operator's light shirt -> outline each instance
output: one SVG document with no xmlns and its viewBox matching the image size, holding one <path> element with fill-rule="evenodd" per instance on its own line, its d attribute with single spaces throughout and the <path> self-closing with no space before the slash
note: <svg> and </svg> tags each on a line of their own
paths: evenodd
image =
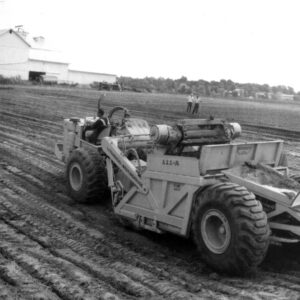
<svg viewBox="0 0 300 300">
<path fill-rule="evenodd" d="M 194 97 L 190 95 L 189 97 L 188 95 L 188 103 L 194 102 L 193 101 L 193 99 Z"/>
</svg>

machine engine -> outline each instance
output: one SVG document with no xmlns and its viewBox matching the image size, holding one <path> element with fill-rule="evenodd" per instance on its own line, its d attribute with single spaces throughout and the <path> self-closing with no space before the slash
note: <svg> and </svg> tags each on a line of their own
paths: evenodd
<svg viewBox="0 0 300 300">
<path fill-rule="evenodd" d="M 220 119 L 209 120 L 211 119 L 205 119 L 189 120 L 183 119 L 174 126 L 172 127 L 168 125 L 155 125 L 151 127 L 150 135 L 153 142 L 158 145 L 167 149 L 166 153 L 171 154 L 180 154 L 185 147 L 190 146 L 199 146 L 211 144 L 225 144 L 241 135 L 241 126 L 237 123 L 229 123 Z"/>
</svg>

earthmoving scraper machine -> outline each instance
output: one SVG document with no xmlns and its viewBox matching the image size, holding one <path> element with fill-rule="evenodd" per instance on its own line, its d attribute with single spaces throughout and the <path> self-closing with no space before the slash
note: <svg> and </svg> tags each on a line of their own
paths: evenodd
<svg viewBox="0 0 300 300">
<path fill-rule="evenodd" d="M 249 143 L 230 143 L 240 133 L 242 128 L 236 123 L 228 123 L 219 119 L 190 119 L 181 120 L 173 127 L 166 125 L 155 125 L 150 130 L 146 121 L 137 119 L 125 118 L 114 136 L 102 137 L 100 145 L 92 145 L 81 139 L 80 133 L 84 123 L 65 119 L 65 128 L 63 156 L 67 164 L 67 177 L 70 194 L 78 201 L 90 200 L 95 195 L 94 190 L 100 195 L 107 185 L 110 187 L 114 212 L 124 223 L 161 233 L 170 232 L 186 237 L 192 236 L 205 261 L 217 270 L 235 274 L 240 274 L 256 267 L 263 259 L 266 253 L 270 240 L 278 242 L 298 242 L 300 238 L 300 208 L 299 183 L 288 177 L 288 167 L 279 166 L 283 145 L 283 141 L 268 141 Z"/>
</svg>

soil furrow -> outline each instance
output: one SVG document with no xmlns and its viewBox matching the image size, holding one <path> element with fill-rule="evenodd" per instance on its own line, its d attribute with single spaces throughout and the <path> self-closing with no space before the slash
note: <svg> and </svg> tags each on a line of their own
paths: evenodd
<svg viewBox="0 0 300 300">
<path fill-rule="evenodd" d="M 21 253 L 17 246 L 8 242 L 2 242 L 0 246 L 0 251 L 4 256 L 14 260 L 28 272 L 33 276 L 45 284 L 51 287 L 51 289 L 63 299 L 69 300 L 78 299 L 105 299 L 105 295 L 110 292 L 104 289 L 102 284 L 98 283 L 96 288 L 96 280 L 87 275 L 83 271 L 78 269 L 74 266 L 71 266 L 72 270 L 63 270 L 55 265 L 51 265 L 38 259 L 23 251 Z M 32 249 L 37 249 L 42 252 L 36 245 L 32 245 Z M 50 257 L 52 255 L 46 252 L 42 255 Z M 57 265 L 62 264 L 61 260 L 56 259 Z M 114 300 L 119 298 L 115 295 Z"/>
<path fill-rule="evenodd" d="M 121 284 L 124 280 L 120 274 L 126 274 L 131 267 L 124 265 L 124 263 L 119 263 L 117 271 L 116 273 L 114 265 L 115 258 L 102 258 L 97 256 L 88 248 L 78 241 L 71 238 L 67 238 L 68 234 L 74 237 L 79 234 L 76 230 L 74 233 L 70 227 L 66 232 L 66 229 L 64 237 L 58 233 L 55 233 L 58 228 L 57 226 L 51 228 L 51 222 L 46 222 L 46 218 L 36 221 L 30 221 L 30 216 L 24 214 L 18 216 L 28 222 L 41 230 L 44 226 L 40 223 L 44 222 L 49 223 L 45 226 L 46 230 L 46 236 L 54 238 L 55 242 L 48 241 L 51 244 L 57 244 L 57 243 L 66 245 L 76 252 L 93 260 L 93 262 L 101 263 L 102 268 L 97 271 L 101 270 L 103 276 L 105 276 L 108 281 L 114 280 L 119 287 L 123 285 Z M 157 282 L 156 276 L 154 276 L 140 269 L 136 268 L 134 276 L 134 280 L 144 283 L 148 280 L 141 280 L 143 274 L 147 274 L 147 279 L 151 278 L 151 284 L 147 284 L 150 288 L 154 288 L 161 294 L 175 299 L 182 295 L 181 298 L 189 298 L 193 297 L 192 295 L 180 290 L 168 282 L 162 287 L 159 287 L 160 281 Z M 141 286 L 137 288 L 138 285 L 127 279 L 125 288 L 127 288 L 131 286 L 130 291 L 136 293 L 141 290 L 145 293 L 145 288 Z M 0 197 L 0 203 L 11 211 L 15 212 L 18 208 L 20 204 L 13 206 L 11 203 L 5 202 Z M 81 234 L 78 238 L 82 240 L 87 238 Z M 22 212 L 26 211 L 26 207 L 22 207 Z M 171 296 L 177 291 L 176 297 Z M 28 232 L 33 232 L 28 227 Z M 44 241 L 44 235 L 41 241 L 43 243 Z M 149 292 L 146 292 L 146 295 L 149 296 Z M 23 223 L 21 227 L 25 227 Z M 84 232 L 88 233 L 88 229 Z M 74 259 L 71 255 L 70 259 Z M 123 275 L 124 278 L 128 277 Z M 90 265 L 92 265 L 91 261 Z"/>
<path fill-rule="evenodd" d="M 61 174 L 64 172 L 59 168 L 54 166 L 49 162 L 48 162 L 44 159 L 39 159 L 38 157 L 38 153 L 29 153 L 23 150 L 22 149 L 22 145 L 13 144 L 6 141 L 0 144 L 0 151 L 3 150 L 10 155 L 12 155 L 16 158 L 20 160 L 24 160 L 29 162 L 35 166 L 36 166 L 51 174 L 52 175 L 56 176 Z"/>
<path fill-rule="evenodd" d="M 216 273 L 204 264 L 194 246 L 189 240 L 183 241 L 180 237 L 128 230 L 120 226 L 111 210 L 109 202 L 88 206 L 77 204 L 66 195 L 64 164 L 56 159 L 53 153 L 55 141 L 63 139 L 63 118 L 95 116 L 99 91 L 54 87 L 25 87 L 1 90 L 0 105 L 0 239 L 0 299 L 27 299 L 66 299 L 113 299 L 117 297 L 128 299 L 189 299 L 299 299 L 300 289 L 300 263 L 297 246 L 271 247 L 266 258 L 255 276 L 250 278 L 233 278 Z M 287 134 L 292 136 L 284 143 L 290 162 L 291 174 L 300 173 L 300 143 L 294 140 L 291 131 L 300 129 L 298 119 L 300 105 L 257 101 L 241 101 L 204 98 L 201 103 L 199 117 L 185 113 L 185 101 L 182 95 L 166 95 L 108 92 L 101 106 L 108 112 L 115 105 L 123 105 L 131 110 L 131 115 L 144 118 L 150 123 L 170 124 L 179 119 L 214 116 L 251 125 L 240 141 L 259 141 L 258 129 L 264 140 L 280 137 L 286 139 Z"/>
<path fill-rule="evenodd" d="M 0 277 L 6 282 L 10 285 L 22 295 L 22 299 L 45 299 L 54 300 L 61 299 L 57 295 L 51 292 L 51 291 L 47 286 L 42 284 L 36 280 L 24 270 L 13 261 L 8 260 L 1 256 L 0 257 Z"/>
<path fill-rule="evenodd" d="M 53 142 L 48 139 L 44 138 L 44 136 L 43 135 L 35 134 L 29 134 L 28 136 L 28 131 L 22 130 L 17 129 L 12 127 L 4 126 L 0 123 L 1 132 L 0 132 L 2 141 L 9 140 L 14 140 L 20 143 L 22 143 L 28 147 L 34 148 L 46 154 L 53 154 Z M 48 146 L 45 145 L 48 144 Z"/>
<path fill-rule="evenodd" d="M 134 257 L 133 261 L 137 265 L 151 272 L 153 272 L 167 276 L 171 275 L 166 270 L 160 269 L 155 266 L 152 261 L 147 261 L 145 258 L 141 257 L 136 253 L 126 250 L 126 247 L 119 244 L 115 244 L 114 242 L 105 243 L 109 239 L 106 237 L 101 244 L 101 246 L 97 246 L 97 252 L 102 255 L 107 255 L 108 252 L 115 257 L 119 259 L 123 257 L 125 261 L 132 261 L 131 257 Z M 202 289 L 210 289 L 214 288 L 217 292 L 221 293 L 225 293 L 231 295 L 231 297 L 238 295 L 240 291 L 223 284 L 223 285 L 219 284 L 216 286 L 214 281 L 208 281 L 201 277 L 202 283 Z M 176 274 L 180 273 L 181 279 L 177 278 L 173 275 L 173 281 L 178 282 L 182 281 L 184 277 L 190 283 L 194 286 L 199 286 L 199 278 L 188 275 L 188 273 L 179 269 L 175 271 Z M 244 296 L 251 296 L 244 291 Z M 258 288 L 262 289 L 262 286 L 256 285 Z M 188 290 L 194 290 L 191 286 Z M 171 267 L 171 272 L 174 271 Z M 174 257 L 174 263 L 176 260 Z M 103 243 L 106 244 L 104 247 Z M 189 284 L 186 285 L 189 286 Z"/>
<path fill-rule="evenodd" d="M 137 254 L 128 250 L 121 245 L 113 243 L 110 243 L 104 247 L 102 243 L 96 243 L 94 239 L 89 242 L 90 244 L 95 246 L 97 250 L 97 253 L 106 256 L 108 252 L 114 257 L 121 259 L 127 257 L 126 261 L 130 263 L 133 260 L 135 264 L 145 267 L 147 265 L 152 266 L 152 267 L 145 269 L 150 269 L 150 271 L 157 273 L 157 272 L 161 273 L 160 276 L 164 274 L 165 276 L 165 271 L 156 267 L 152 265 L 152 262 L 147 264 L 141 256 L 138 260 L 135 256 L 138 255 Z M 75 241 L 71 240 L 67 245 L 73 249 L 78 250 L 84 248 L 82 245 Z M 17 186 L 8 182 L 3 177 L 2 182 L 4 183 L 10 188 L 16 192 L 23 193 L 23 191 L 17 188 Z M 47 211 L 51 213 L 39 200 L 35 200 L 32 209 L 34 207 L 36 215 L 38 207 L 42 206 L 43 210 L 41 211 Z M 131 275 L 134 275 L 135 279 L 139 279 L 141 275 L 141 271 L 137 269 L 137 272 L 131 272 Z M 33 201 L 33 198 L 28 196 L 27 192 L 26 194 L 22 195 L 24 197 L 28 200 L 27 204 Z M 171 277 L 177 284 L 183 281 L 181 280 L 176 279 L 176 276 Z M 55 237 L 61 241 L 68 241 L 63 237 L 59 238 L 56 234 Z M 145 272 L 145 278 L 151 277 L 150 273 Z M 55 211 L 54 216 L 58 219 L 58 213 L 60 212 Z M 83 234 L 89 234 L 89 230 L 84 230 Z M 129 268 L 126 267 L 122 269 L 128 273 Z M 84 249 L 84 253 L 86 253 L 88 249 Z M 49 227 L 53 226 L 50 221 Z M 18 205 L 22 205 L 21 201 Z M 64 218 L 64 222 L 68 219 Z M 19 198 L 15 197 L 16 201 Z M 26 210 L 26 207 L 21 210 Z M 110 250 L 115 249 L 115 252 Z M 11 205 L 6 203 L 6 205 L 10 205 L 11 209 Z M 26 218 L 28 222 L 28 217 L 26 217 Z M 49 234 L 52 234 L 51 230 Z M 71 225 L 68 229 L 70 230 Z M 56 223 L 58 220 L 56 218 Z M 94 238 L 94 233 L 92 237 Z M 46 221 L 46 218 L 43 220 Z M 186 283 L 183 284 L 186 285 Z"/>
<path fill-rule="evenodd" d="M 18 292 L 18 290 L 13 288 L 11 285 L 4 280 L 1 279 L 1 276 L 0 278 L 0 299 L 3 300 L 22 300 L 22 294 Z"/>
<path fill-rule="evenodd" d="M 245 291 L 231 287 L 229 285 L 218 283 L 218 284 L 213 280 L 208 280 L 202 277 L 198 278 L 187 274 L 182 270 L 181 272 L 183 276 L 189 283 L 183 282 L 188 287 L 191 282 L 194 288 L 188 288 L 194 291 L 199 288 L 203 293 L 203 290 L 210 290 L 210 294 L 213 293 L 212 298 L 218 298 L 216 292 L 230 295 L 231 298 L 236 297 L 243 292 L 243 295 L 249 299 L 255 299 L 251 294 Z M 131 261 L 134 256 L 133 261 L 137 264 L 142 266 L 141 262 L 147 260 L 141 256 L 138 260 L 135 254 L 125 249 L 119 244 L 113 246 L 108 244 L 107 247 L 103 248 L 101 243 L 97 248 L 97 253 L 104 255 L 107 255 L 107 251 L 112 248 L 119 250 L 115 252 L 110 251 L 109 255 L 113 257 L 113 259 L 124 257 L 128 257 Z M 131 277 L 140 281 L 142 277 L 143 283 L 149 284 L 149 281 L 153 286 L 153 282 L 151 282 L 151 277 L 146 271 L 142 272 L 138 269 L 136 273 L 134 267 L 125 266 L 123 263 L 120 272 L 127 274 Z M 88 254 L 89 250 L 84 247 L 84 246 L 73 240 L 69 241 L 64 237 L 59 238 L 57 234 L 53 235 L 53 229 L 49 228 L 49 232 L 46 233 L 47 236 L 52 235 L 58 241 L 66 243 L 71 248 L 80 253 Z M 162 282 L 158 284 L 155 288 L 163 292 L 165 288 L 168 294 L 172 291 L 177 298 L 176 292 L 168 287 L 163 286 Z M 164 274 L 164 276 L 171 277 L 177 284 L 181 279 L 181 283 L 183 281 L 182 277 L 180 280 L 175 276 L 171 276 L 168 272 L 161 270 L 160 277 Z M 119 263 L 114 263 L 113 266 L 109 264 L 109 268 L 114 268 L 116 267 L 121 268 Z M 153 267 L 149 269 L 154 272 L 158 270 L 157 268 Z M 39 226 L 40 229 L 42 225 L 38 224 L 32 223 L 33 226 Z M 176 270 L 172 270 L 176 272 L 180 272 L 180 269 Z M 26 231 L 30 232 L 32 230 L 29 229 Z M 11 186 L 16 190 L 18 188 Z M 26 220 L 28 221 L 28 216 L 26 216 Z M 210 295 L 207 292 L 206 295 Z M 51 227 L 51 224 L 48 225 Z M 214 292 L 212 293 L 212 289 Z"/>
<path fill-rule="evenodd" d="M 34 118 L 29 116 L 25 116 L 23 113 L 19 114 L 14 112 L 8 112 L 4 110 L 0 109 L 0 115 L 3 116 L 1 117 L 6 116 L 12 119 L 12 123 L 13 123 L 17 120 L 24 120 L 32 122 L 35 124 L 37 124 L 41 123 L 41 119 L 39 118 Z M 60 124 L 59 124 L 56 122 L 51 121 L 47 120 L 44 120 L 42 121 L 44 125 L 48 124 L 47 128 L 51 127 L 58 129 L 60 128 Z M 20 107 L 20 101 L 17 102 L 19 109 Z M 5 104 L 2 100 L 1 103 L 3 105 Z M 25 102 L 28 106 L 28 101 L 27 103 L 25 99 Z M 22 113 L 22 108 L 21 111 Z"/>
<path fill-rule="evenodd" d="M 55 233 L 59 226 L 55 225 L 55 220 L 52 225 L 51 221 L 46 222 L 47 216 L 42 220 L 47 223 L 46 230 L 49 234 L 53 236 L 56 241 L 55 243 L 60 242 L 63 244 L 65 244 L 76 251 L 78 251 L 83 254 L 90 252 L 90 249 L 86 247 L 78 241 L 71 239 L 67 239 L 66 235 L 77 236 L 79 235 L 78 239 L 82 239 L 84 234 L 88 234 L 90 230 L 86 229 L 79 233 L 78 232 L 78 228 L 73 224 L 68 224 L 69 222 L 65 217 L 60 223 L 64 222 L 67 227 L 67 231 L 65 231 L 65 235 L 63 236 L 58 233 Z M 12 211 L 19 209 L 17 208 L 23 204 L 19 203 L 13 207 L 11 203 L 2 200 L 1 204 Z M 39 217 L 39 212 L 36 210 L 39 210 L 39 203 L 34 203 L 35 209 L 34 215 Z M 123 278 L 118 278 L 118 273 L 114 272 L 115 280 L 119 285 Z M 106 270 L 110 270 L 112 266 L 105 262 L 105 259 L 102 259 L 102 265 L 108 265 Z M 20 213 L 24 213 L 27 209 L 30 213 L 31 208 L 25 207 L 24 204 Z M 28 223 L 30 217 L 29 215 L 24 214 L 18 217 L 26 217 L 24 218 Z M 113 280 L 112 275 L 108 276 L 111 272 L 106 271 L 106 276 L 108 280 Z M 36 225 L 34 221 L 30 224 L 39 226 L 39 230 L 43 227 L 41 224 L 37 224 Z M 55 212 L 56 224 L 58 220 L 63 218 L 58 218 L 57 212 Z M 91 241 L 95 238 L 95 232 L 92 232 Z M 44 205 L 42 212 L 47 210 Z M 16 187 L 9 184 L 9 185 L 16 190 Z M 16 200 L 16 196 L 13 200 L 11 197 L 11 201 Z M 28 197 L 27 197 L 26 196 L 27 200 L 32 200 Z M 136 287 L 136 284 L 133 284 L 133 287 Z M 11 194 L 7 194 L 8 198 Z M 42 222 L 40 219 L 39 222 Z M 53 227 L 55 226 L 55 230 Z M 95 260 L 95 254 L 94 257 Z"/>
</svg>

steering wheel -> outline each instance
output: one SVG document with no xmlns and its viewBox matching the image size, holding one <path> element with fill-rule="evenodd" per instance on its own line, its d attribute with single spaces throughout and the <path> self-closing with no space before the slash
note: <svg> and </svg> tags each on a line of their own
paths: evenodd
<svg viewBox="0 0 300 300">
<path fill-rule="evenodd" d="M 108 116 L 109 119 L 111 124 L 114 126 L 119 127 L 123 125 L 125 121 L 126 118 L 130 116 L 128 109 L 127 109 L 124 107 L 120 106 L 116 106 L 109 111 Z"/>
<path fill-rule="evenodd" d="M 114 135 L 118 135 L 118 132 L 122 132 L 122 130 L 125 126 L 125 121 L 130 115 L 128 110 L 124 107 L 120 106 L 116 106 L 110 110 L 108 114 L 108 118 L 112 127 L 111 135 L 114 136 Z"/>
</svg>

